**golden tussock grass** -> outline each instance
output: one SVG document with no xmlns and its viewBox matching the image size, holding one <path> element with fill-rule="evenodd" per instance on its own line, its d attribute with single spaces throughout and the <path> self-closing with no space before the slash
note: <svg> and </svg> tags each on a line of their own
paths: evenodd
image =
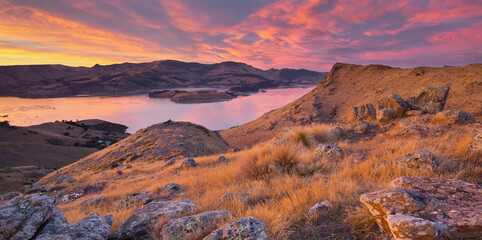
<svg viewBox="0 0 482 240">
<path fill-rule="evenodd" d="M 221 209 L 231 210 L 235 217 L 246 217 L 253 216 L 267 222 L 269 234 L 276 239 L 304 238 L 309 239 L 378 239 L 376 223 L 359 201 L 359 196 L 364 193 L 389 187 L 391 181 L 401 176 L 422 176 L 440 178 L 454 178 L 476 183 L 482 183 L 481 153 L 471 153 L 467 151 L 470 141 L 474 135 L 470 126 L 454 126 L 441 136 L 427 136 L 404 134 L 398 134 L 399 129 L 395 128 L 371 139 L 354 142 L 338 141 L 332 125 L 316 125 L 288 130 L 283 137 L 289 141 L 271 141 L 240 152 L 223 154 L 231 161 L 227 163 L 218 162 L 219 155 L 195 158 L 198 167 L 174 171 L 181 163 L 162 169 L 164 162 L 132 163 L 133 168 L 123 169 L 124 175 L 118 176 L 113 169 L 100 174 L 82 173 L 81 180 L 91 183 L 104 179 L 111 180 L 101 195 L 109 197 L 111 203 L 99 209 L 92 209 L 85 213 L 80 211 L 80 204 L 87 198 L 82 198 L 61 207 L 70 222 L 75 222 L 94 212 L 102 215 L 114 214 L 113 232 L 130 216 L 134 209 L 115 213 L 114 208 L 126 195 L 147 190 L 154 191 L 160 198 L 175 199 L 185 198 L 194 201 L 202 211 Z M 435 154 L 439 167 L 434 171 L 426 171 L 418 169 L 400 169 L 394 167 L 393 158 L 421 149 L 427 149 Z M 306 217 L 307 210 L 316 203 L 325 200 L 331 201 L 332 206 L 331 213 L 324 221 L 316 223 L 308 223 Z M 324 158 L 317 158 L 312 151 L 318 142 L 338 144 L 344 151 L 342 159 L 331 160 Z M 161 191 L 166 183 L 177 183 L 183 186 L 185 193 L 170 198 Z M 227 192 L 251 194 L 249 200 L 235 199 L 218 203 L 218 199 Z M 367 159 L 355 165 L 354 160 L 362 156 Z M 126 179 L 127 174 L 135 174 L 133 179 Z"/>
</svg>

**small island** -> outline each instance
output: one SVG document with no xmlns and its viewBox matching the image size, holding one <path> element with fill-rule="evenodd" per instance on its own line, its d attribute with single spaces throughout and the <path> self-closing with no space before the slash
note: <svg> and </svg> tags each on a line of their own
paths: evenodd
<svg viewBox="0 0 482 240">
<path fill-rule="evenodd" d="M 223 101 L 227 101 L 237 97 L 235 94 L 230 92 L 221 92 L 214 90 L 206 90 L 189 92 L 185 91 L 173 90 L 163 90 L 161 91 L 156 91 L 149 93 L 149 98 L 170 98 L 171 101 L 178 103 L 202 103 Z"/>
</svg>

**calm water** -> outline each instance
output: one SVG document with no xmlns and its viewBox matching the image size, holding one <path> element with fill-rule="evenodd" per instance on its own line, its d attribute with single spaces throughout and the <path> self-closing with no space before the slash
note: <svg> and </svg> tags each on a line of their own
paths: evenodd
<svg viewBox="0 0 482 240">
<path fill-rule="evenodd" d="M 147 94 L 130 96 L 114 97 L 102 97 L 96 96 L 40 99 L 25 99 L 13 97 L 0 97 L 0 120 L 9 120 L 11 125 L 24 126 L 33 125 L 58 120 L 65 120 L 100 119 L 125 125 L 129 127 L 128 132 L 133 133 L 142 128 L 171 119 L 175 121 L 188 121 L 199 124 L 213 130 L 225 129 L 248 122 L 257 118 L 267 111 L 281 107 L 310 91 L 315 87 L 300 87 L 296 88 L 273 89 L 247 96 L 241 96 L 230 101 L 210 103 L 182 104 L 174 103 L 167 99 L 148 99 Z"/>
</svg>

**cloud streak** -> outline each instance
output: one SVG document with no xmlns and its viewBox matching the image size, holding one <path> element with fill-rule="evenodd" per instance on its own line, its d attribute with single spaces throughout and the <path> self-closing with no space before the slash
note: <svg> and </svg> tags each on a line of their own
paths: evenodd
<svg viewBox="0 0 482 240">
<path fill-rule="evenodd" d="M 336 62 L 346 62 L 363 64 L 380 63 L 403 67 L 423 65 L 435 66 L 446 65 L 460 65 L 482 61 L 482 2 L 470 0 L 404 0 L 395 2 L 379 0 L 282 0 L 278 1 L 260 0 L 235 1 L 231 0 L 181 0 L 177 1 L 161 0 L 108 0 L 104 1 L 84 0 L 75 1 L 63 0 L 36 1 L 32 0 L 5 0 L 0 3 L 0 65 L 48 63 L 89 66 L 96 63 L 105 64 L 128 61 L 139 62 L 163 59 L 174 59 L 199 62 L 240 61 L 262 68 L 304 68 L 326 71 Z"/>
</svg>

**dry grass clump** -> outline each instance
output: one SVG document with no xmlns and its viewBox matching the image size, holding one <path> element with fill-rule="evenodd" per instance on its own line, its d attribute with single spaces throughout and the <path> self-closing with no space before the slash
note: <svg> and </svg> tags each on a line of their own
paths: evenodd
<svg viewBox="0 0 482 240">
<path fill-rule="evenodd" d="M 292 140 L 281 142 L 268 142 L 240 152 L 224 154 L 229 163 L 218 162 L 219 155 L 195 158 L 199 167 L 175 170 L 180 166 L 180 162 L 163 170 L 164 161 L 145 163 L 132 162 L 133 168 L 123 170 L 124 174 L 120 176 L 115 173 L 116 169 L 97 174 L 82 173 L 81 179 L 86 183 L 93 183 L 100 180 L 112 181 L 105 188 L 101 195 L 108 196 L 112 204 L 100 209 L 93 209 L 86 213 L 80 211 L 79 206 L 87 198 L 82 198 L 61 207 L 70 222 L 75 222 L 91 213 L 114 214 L 113 232 L 127 219 L 135 209 L 116 213 L 113 208 L 128 194 L 149 190 L 155 192 L 159 197 L 174 200 L 184 198 L 194 201 L 202 211 L 221 209 L 232 211 L 234 217 L 247 217 L 252 216 L 264 220 L 268 225 L 269 234 L 275 239 L 380 239 L 375 221 L 359 201 L 359 196 L 364 193 L 389 187 L 391 181 L 401 176 L 421 176 L 441 178 L 452 178 L 482 184 L 482 152 L 467 152 L 470 141 L 474 135 L 473 126 L 452 126 L 439 136 L 434 135 L 398 134 L 399 130 L 395 128 L 373 138 L 354 142 L 338 141 L 331 125 L 317 125 L 306 127 L 298 127 L 284 133 Z M 421 149 L 427 149 L 435 154 L 439 167 L 434 171 L 415 169 L 401 169 L 394 166 L 393 161 L 396 157 Z M 317 158 L 313 153 L 313 147 L 316 142 L 334 143 L 341 147 L 344 153 L 342 158 L 330 160 L 325 158 Z M 307 210 L 316 203 L 325 200 L 330 201 L 333 207 L 328 217 L 316 223 L 309 223 L 306 218 Z M 184 194 L 168 197 L 163 191 L 163 186 L 168 183 L 178 183 L 186 190 Z M 219 198 L 227 192 L 249 194 L 250 198 L 246 200 L 234 198 L 228 201 L 218 202 Z M 363 156 L 365 161 L 355 163 L 356 159 Z M 135 178 L 127 179 L 127 174 L 134 174 Z"/>
<path fill-rule="evenodd" d="M 335 127 L 331 125 L 325 124 L 314 124 L 310 126 L 299 126 L 291 128 L 286 129 L 282 131 L 279 137 L 280 141 L 284 139 L 295 143 L 304 145 L 306 147 L 311 148 L 315 146 L 319 143 L 331 143 L 336 142 L 338 137 L 335 131 Z"/>
</svg>

